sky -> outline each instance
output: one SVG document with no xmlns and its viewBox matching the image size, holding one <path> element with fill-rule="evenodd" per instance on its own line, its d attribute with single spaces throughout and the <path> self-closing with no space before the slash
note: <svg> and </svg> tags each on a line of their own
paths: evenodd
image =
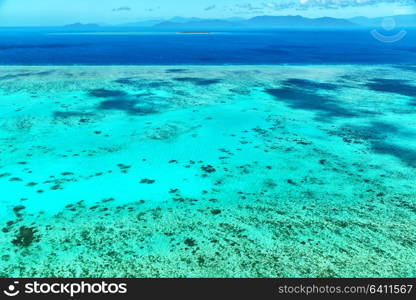
<svg viewBox="0 0 416 300">
<path fill-rule="evenodd" d="M 47 26 L 62 25 L 79 22 L 83 23 L 120 24 L 143 20 L 158 19 L 166 19 L 177 16 L 186 17 L 213 18 L 247 18 L 260 15 L 301 15 L 307 17 L 319 17 L 326 16 L 344 18 L 357 16 L 378 17 L 402 14 L 416 13 L 416 0 L 269 0 L 139 0 L 0 0 L 0 26 Z"/>
</svg>

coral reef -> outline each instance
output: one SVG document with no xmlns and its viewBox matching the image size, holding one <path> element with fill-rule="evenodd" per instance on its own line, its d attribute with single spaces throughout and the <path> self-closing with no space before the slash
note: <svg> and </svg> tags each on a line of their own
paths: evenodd
<svg viewBox="0 0 416 300">
<path fill-rule="evenodd" d="M 416 170 L 416 140 L 414 96 L 416 77 L 415 68 L 395 66 L 267 66 L 99 67 L 1 67 L 0 72 L 0 187 L 2 191 L 0 202 L 0 277 L 360 277 L 414 277 L 416 273 L 416 191 L 413 186 Z"/>
</svg>

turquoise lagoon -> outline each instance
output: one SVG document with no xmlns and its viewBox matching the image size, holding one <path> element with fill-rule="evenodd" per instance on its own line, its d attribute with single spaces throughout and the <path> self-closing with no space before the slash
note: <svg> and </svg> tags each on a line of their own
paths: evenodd
<svg viewBox="0 0 416 300">
<path fill-rule="evenodd" d="M 0 277 L 6 277 L 393 277 L 412 277 L 416 275 L 416 67 L 388 65 L 336 65 L 258 66 L 29 66 L 3 66 L 0 70 L 0 211 L 2 218 L 0 238 Z"/>
</svg>

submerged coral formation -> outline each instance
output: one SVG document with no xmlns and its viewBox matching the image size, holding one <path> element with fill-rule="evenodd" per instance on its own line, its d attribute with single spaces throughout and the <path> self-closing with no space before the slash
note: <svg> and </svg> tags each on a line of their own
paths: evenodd
<svg viewBox="0 0 416 300">
<path fill-rule="evenodd" d="M 3 67 L 0 71 L 0 211 L 3 222 L 0 227 L 0 277 L 359 277 L 414 277 L 416 273 L 416 199 L 415 178 L 416 172 L 415 69 L 396 66 L 339 66 L 298 66 L 152 67 Z"/>
</svg>

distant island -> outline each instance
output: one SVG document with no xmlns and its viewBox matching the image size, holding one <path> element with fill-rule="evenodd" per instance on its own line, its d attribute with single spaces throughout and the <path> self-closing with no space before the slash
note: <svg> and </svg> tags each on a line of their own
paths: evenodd
<svg viewBox="0 0 416 300">
<path fill-rule="evenodd" d="M 93 23 L 74 23 L 72 24 L 68 24 L 63 27 L 78 28 L 95 28 L 100 26 L 100 25 Z"/>
</svg>

